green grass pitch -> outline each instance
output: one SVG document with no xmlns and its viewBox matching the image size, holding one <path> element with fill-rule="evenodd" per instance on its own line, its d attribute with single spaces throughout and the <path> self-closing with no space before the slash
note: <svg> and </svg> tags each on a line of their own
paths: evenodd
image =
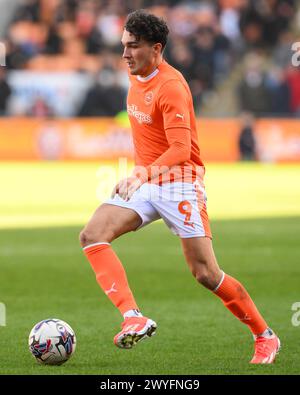
<svg viewBox="0 0 300 395">
<path fill-rule="evenodd" d="M 131 350 L 120 350 L 115 347 L 112 340 L 120 326 L 122 317 L 98 287 L 91 268 L 81 252 L 77 234 L 114 182 L 109 175 L 109 165 L 90 163 L 0 163 L 2 184 L 0 199 L 0 302 L 6 305 L 6 326 L 0 326 L 0 374 L 191 374 L 300 374 L 300 359 L 299 354 L 300 326 L 292 326 L 292 304 L 300 300 L 300 187 L 299 178 L 300 166 L 247 164 L 218 165 L 208 164 L 206 179 L 209 212 L 213 231 L 215 251 L 221 268 L 241 281 L 246 287 L 267 321 L 278 333 L 282 342 L 282 349 L 274 365 L 253 366 L 248 363 L 253 354 L 253 341 L 248 328 L 236 320 L 223 306 L 218 298 L 196 283 L 189 271 L 181 253 L 179 240 L 160 221 L 134 233 L 125 235 L 112 244 L 126 267 L 130 285 L 144 314 L 156 320 L 158 327 L 157 335 Z M 77 336 L 77 349 L 70 361 L 59 367 L 39 366 L 29 353 L 27 343 L 28 334 L 35 323 L 48 317 L 61 318 L 72 326 Z"/>
</svg>

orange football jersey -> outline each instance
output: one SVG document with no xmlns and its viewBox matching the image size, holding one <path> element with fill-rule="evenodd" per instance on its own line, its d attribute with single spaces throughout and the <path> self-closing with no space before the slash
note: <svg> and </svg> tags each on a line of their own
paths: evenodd
<svg viewBox="0 0 300 395">
<path fill-rule="evenodd" d="M 131 124 L 135 154 L 135 162 L 136 166 L 150 167 L 167 166 L 173 174 L 170 181 L 178 181 L 184 172 L 193 176 L 202 179 L 204 174 L 204 166 L 200 154 L 192 96 L 188 85 L 181 73 L 167 63 L 163 61 L 151 76 L 145 78 L 129 75 L 130 81 L 130 86 L 127 99 L 127 110 Z M 192 182 L 189 177 L 183 181 Z M 179 173 L 177 168 L 182 169 Z"/>
</svg>

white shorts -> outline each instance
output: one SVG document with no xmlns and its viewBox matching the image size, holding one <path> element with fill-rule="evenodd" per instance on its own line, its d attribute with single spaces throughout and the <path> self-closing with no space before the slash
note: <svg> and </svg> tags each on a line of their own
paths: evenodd
<svg viewBox="0 0 300 395">
<path fill-rule="evenodd" d="M 206 236 L 212 238 L 206 207 L 206 194 L 204 188 L 197 181 L 193 183 L 180 183 L 182 182 L 167 183 L 160 186 L 155 184 L 145 183 L 135 192 L 129 201 L 125 201 L 117 195 L 112 198 L 107 200 L 105 203 L 132 209 L 141 217 L 142 223 L 138 229 L 158 219 L 162 218 L 163 220 L 173 233 L 181 238 L 202 237 Z"/>
</svg>

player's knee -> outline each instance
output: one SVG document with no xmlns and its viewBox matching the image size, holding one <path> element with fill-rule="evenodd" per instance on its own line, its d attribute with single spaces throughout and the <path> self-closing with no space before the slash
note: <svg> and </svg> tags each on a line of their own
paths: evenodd
<svg viewBox="0 0 300 395">
<path fill-rule="evenodd" d="M 85 228 L 80 232 L 79 239 L 81 246 L 84 247 L 88 246 L 88 245 L 100 242 L 112 242 L 111 237 L 109 237 L 108 232 L 101 232 L 101 230 L 97 230 L 97 232 L 92 230 L 89 230 Z"/>
<path fill-rule="evenodd" d="M 217 268 L 213 268 L 211 267 L 206 263 L 198 263 L 192 268 L 192 273 L 197 281 L 197 282 L 201 284 L 205 287 L 211 290 L 215 288 L 218 280 L 218 272 Z"/>
<path fill-rule="evenodd" d="M 211 281 L 211 277 L 208 271 L 201 269 L 203 270 L 197 270 L 194 275 L 197 281 L 198 282 L 204 286 L 208 288 L 209 288 Z"/>
<path fill-rule="evenodd" d="M 81 247 L 84 247 L 88 245 L 89 244 L 89 240 L 87 232 L 86 232 L 84 228 L 80 233 L 79 235 L 79 239 Z"/>
</svg>

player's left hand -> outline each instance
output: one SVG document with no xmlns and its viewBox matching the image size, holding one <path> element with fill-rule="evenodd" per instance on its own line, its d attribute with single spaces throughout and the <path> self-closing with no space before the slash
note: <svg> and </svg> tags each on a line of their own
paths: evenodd
<svg viewBox="0 0 300 395">
<path fill-rule="evenodd" d="M 131 176 L 120 181 L 114 188 L 111 196 L 112 198 L 117 194 L 124 200 L 126 201 L 131 200 L 130 199 L 134 193 L 134 192 L 138 190 L 142 184 L 142 182 L 139 178 L 132 176 Z"/>
</svg>

